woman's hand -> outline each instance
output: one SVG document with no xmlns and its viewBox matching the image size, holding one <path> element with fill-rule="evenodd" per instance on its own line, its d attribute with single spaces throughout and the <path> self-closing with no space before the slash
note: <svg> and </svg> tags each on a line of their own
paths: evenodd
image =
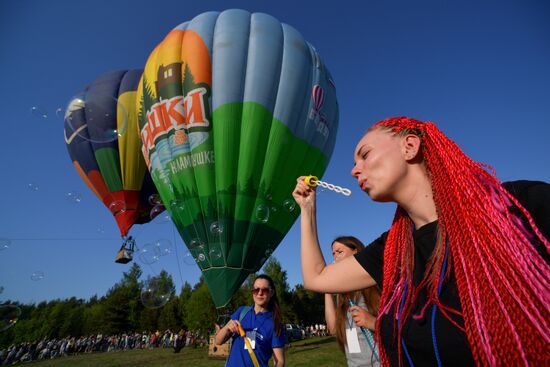
<svg viewBox="0 0 550 367">
<path fill-rule="evenodd" d="M 376 323 L 376 317 L 371 314 L 366 310 L 356 305 L 349 308 L 352 315 L 353 320 L 357 326 L 366 328 L 372 331 L 376 330 L 375 329 Z"/>
<path fill-rule="evenodd" d="M 292 194 L 295 200 L 300 207 L 302 211 L 305 209 L 310 209 L 314 207 L 316 198 L 316 193 L 315 188 L 308 185 L 303 181 L 306 176 L 300 176 L 297 180 L 296 186 Z"/>
<path fill-rule="evenodd" d="M 237 320 L 231 320 L 226 324 L 225 328 L 226 327 L 228 331 L 234 334 L 239 334 L 239 326 L 241 325 L 239 321 Z"/>
</svg>

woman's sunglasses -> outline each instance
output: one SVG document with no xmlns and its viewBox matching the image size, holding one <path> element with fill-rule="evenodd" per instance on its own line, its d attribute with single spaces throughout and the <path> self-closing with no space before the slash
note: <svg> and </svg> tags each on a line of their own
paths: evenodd
<svg viewBox="0 0 550 367">
<path fill-rule="evenodd" d="M 272 289 L 268 287 L 266 288 L 253 288 L 252 291 L 253 294 L 256 295 L 260 293 L 269 293 L 271 290 Z"/>
</svg>

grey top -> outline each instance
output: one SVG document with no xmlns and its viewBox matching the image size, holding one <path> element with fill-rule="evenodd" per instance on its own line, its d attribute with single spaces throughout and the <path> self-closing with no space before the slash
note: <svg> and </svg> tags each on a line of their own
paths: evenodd
<svg viewBox="0 0 550 367">
<path fill-rule="evenodd" d="M 373 338 L 370 340 L 370 344 L 361 330 L 353 321 L 352 314 L 348 308 L 347 315 L 347 323 L 346 328 L 355 328 L 358 336 L 359 344 L 361 351 L 360 353 L 349 353 L 347 343 L 346 341 L 345 351 L 348 367 L 379 367 L 380 365 L 378 354 L 378 348 L 376 348 L 376 353 L 374 356 L 373 354 L 371 345 L 374 345 Z M 363 296 L 362 295 L 357 303 L 357 305 L 365 309 L 367 309 Z M 369 329 L 364 328 L 365 333 L 373 337 L 373 333 L 368 330 Z"/>
</svg>

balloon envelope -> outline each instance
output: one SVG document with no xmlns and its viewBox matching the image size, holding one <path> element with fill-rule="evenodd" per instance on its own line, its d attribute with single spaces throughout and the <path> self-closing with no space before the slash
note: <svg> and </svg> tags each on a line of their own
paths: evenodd
<svg viewBox="0 0 550 367">
<path fill-rule="evenodd" d="M 333 150 L 338 122 L 338 108 L 334 83 L 315 49 L 293 28 L 266 14 L 246 12 L 240 9 L 202 14 L 172 30 L 149 56 L 138 91 L 138 115 L 143 154 L 162 199 L 187 246 L 201 269 L 217 307 L 224 306 L 250 273 L 258 271 L 286 234 L 300 214 L 291 194 L 297 177 L 303 174 L 322 176 Z"/>
<path fill-rule="evenodd" d="M 149 214 L 155 203 L 151 203 L 150 197 L 158 194 L 148 172 L 140 150 L 140 142 L 137 125 L 136 104 L 136 90 L 143 70 L 115 71 L 101 76 L 70 101 L 65 117 L 64 131 L 67 148 L 71 159 L 78 173 L 87 185 L 112 213 L 115 217 L 122 236 L 126 236 L 132 225 L 136 223 L 146 223 L 151 219 Z"/>
</svg>

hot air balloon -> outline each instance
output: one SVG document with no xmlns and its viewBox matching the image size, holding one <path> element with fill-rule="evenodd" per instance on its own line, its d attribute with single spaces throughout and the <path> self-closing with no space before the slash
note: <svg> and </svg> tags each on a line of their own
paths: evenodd
<svg viewBox="0 0 550 367">
<path fill-rule="evenodd" d="M 163 208 L 153 183 L 140 150 L 140 143 L 135 106 L 136 89 L 143 70 L 114 71 L 100 76 L 69 102 L 65 117 L 64 129 L 65 139 L 70 158 L 80 176 L 86 184 L 111 212 L 115 218 L 124 242 L 116 258 L 116 262 L 125 263 L 131 260 L 134 247 L 134 239 L 127 236 L 131 227 L 135 224 L 147 223 L 152 219 L 150 213 L 154 207 L 157 213 Z"/>
<path fill-rule="evenodd" d="M 321 177 L 328 163 L 334 147 L 338 122 L 338 108 L 335 87 L 330 74 L 315 49 L 293 28 L 266 14 L 235 10 L 203 13 L 173 29 L 149 56 L 138 90 L 137 105 L 143 155 L 162 200 L 205 278 L 216 306 L 223 307 L 250 273 L 258 271 L 292 226 L 299 214 L 291 194 L 297 177 L 302 174 L 312 174 Z"/>
</svg>

